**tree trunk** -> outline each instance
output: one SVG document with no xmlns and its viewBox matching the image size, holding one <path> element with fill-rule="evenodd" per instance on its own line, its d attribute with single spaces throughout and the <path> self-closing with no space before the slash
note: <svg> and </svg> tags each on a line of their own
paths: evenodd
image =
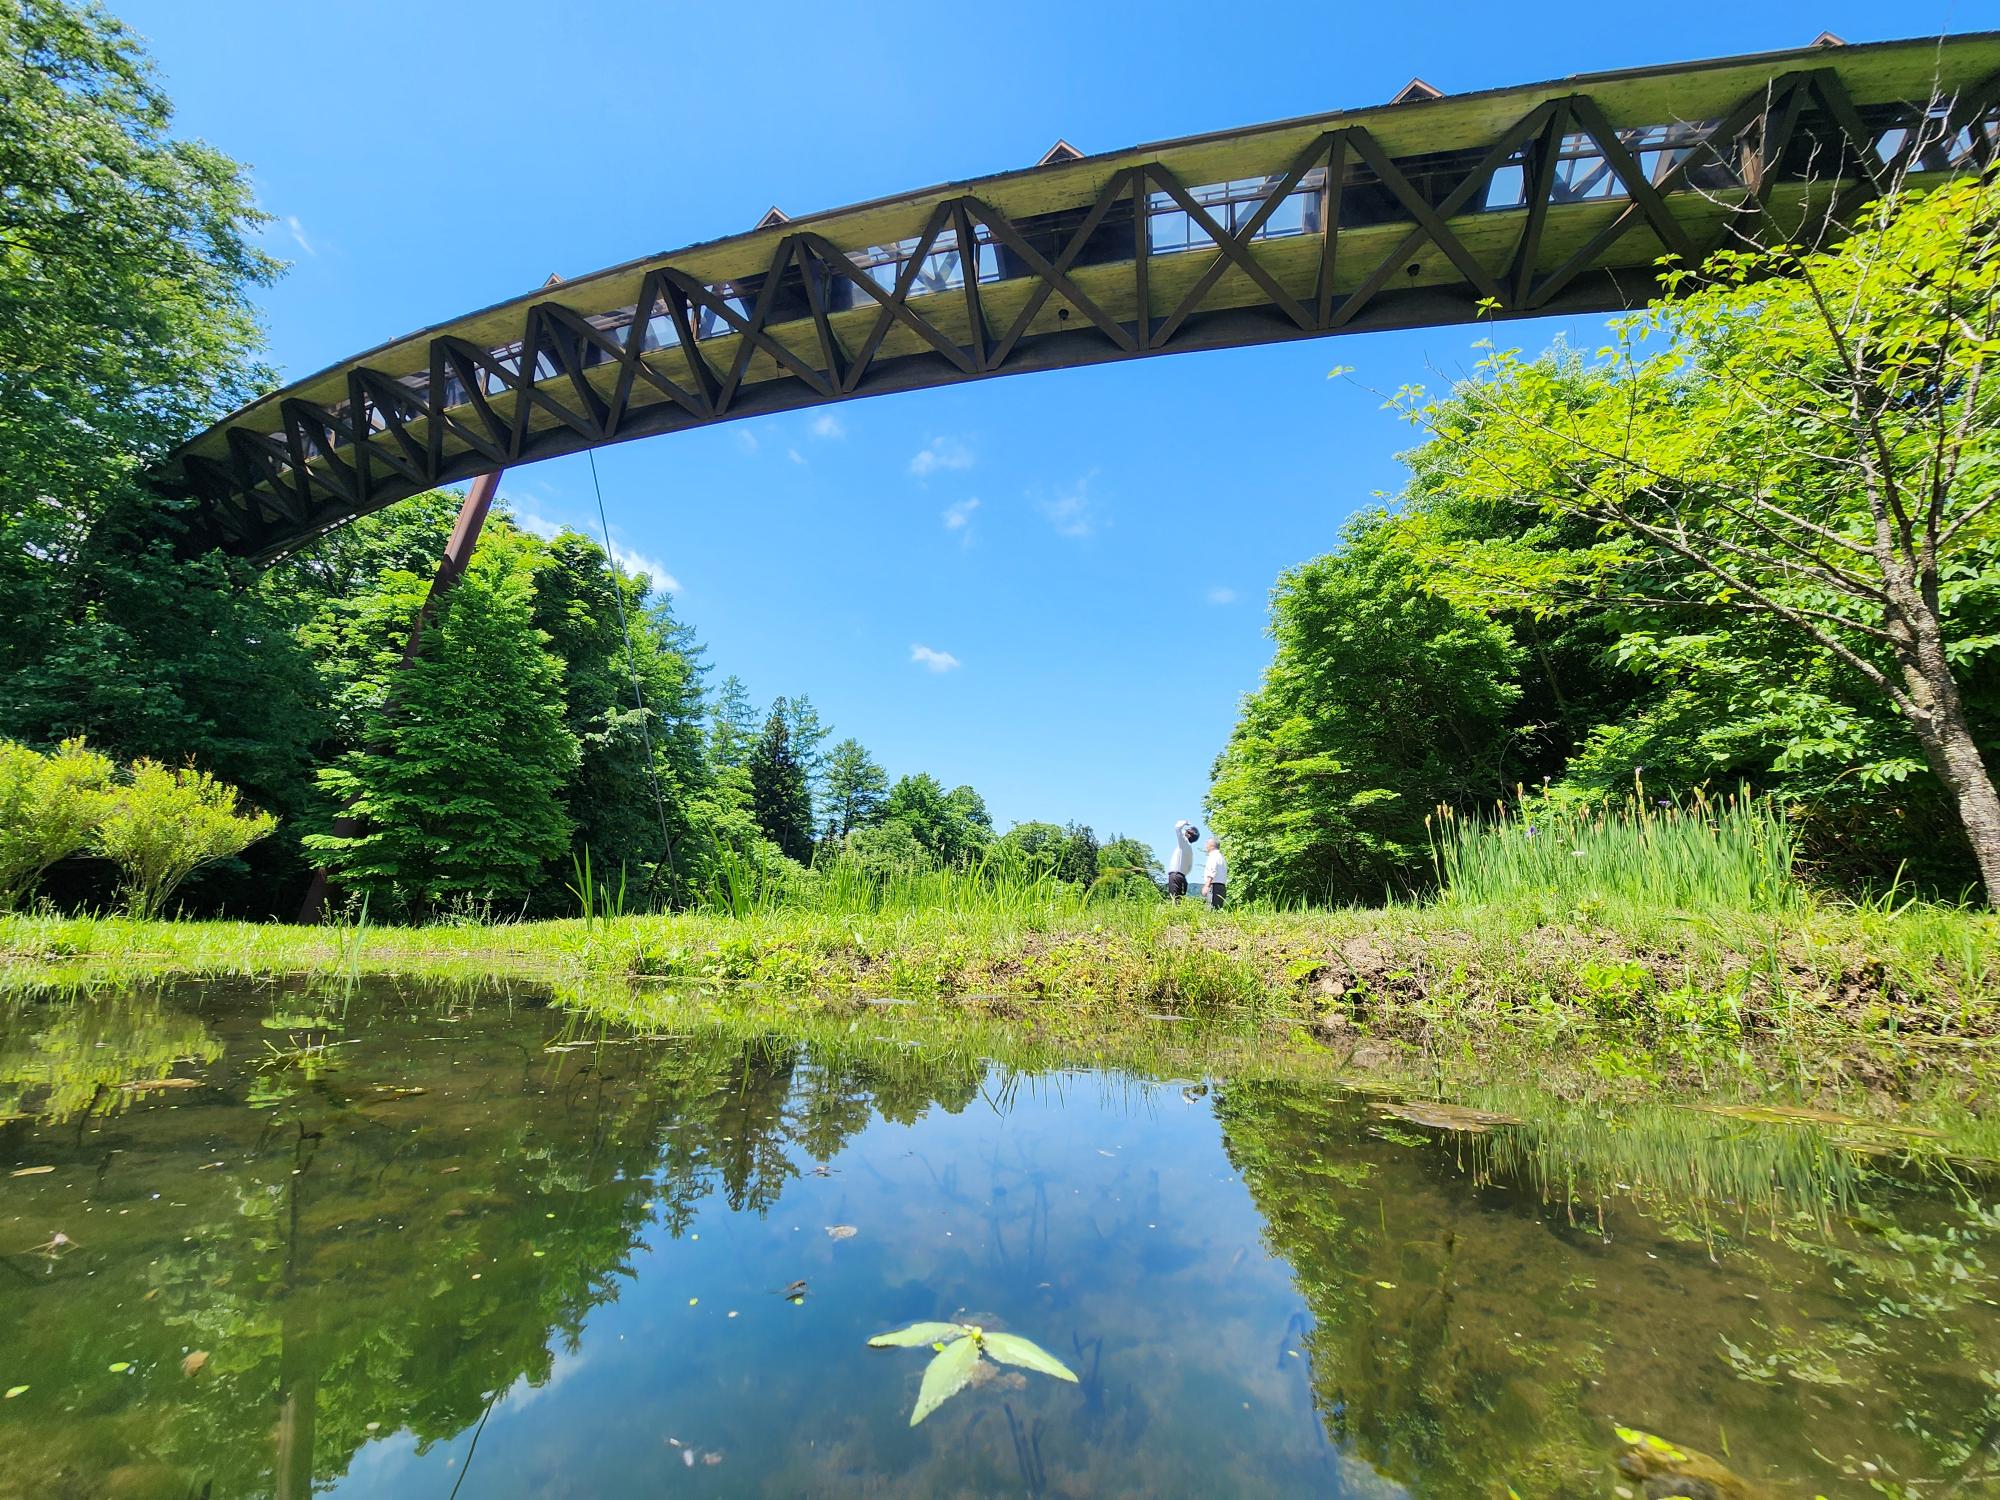
<svg viewBox="0 0 2000 1500">
<path fill-rule="evenodd" d="M 1920 712 L 1909 716 L 1933 772 L 1950 794 L 1979 869 L 1988 907 L 2000 909 L 2000 796 L 1969 723 L 1959 689 L 1944 652 L 1941 634 L 1927 613 L 1920 615 L 1916 641 L 1901 653 L 1905 683 Z"/>
<path fill-rule="evenodd" d="M 2000 798 L 1961 708 L 1954 704 L 1952 713 L 1935 716 L 1936 734 L 1920 734 L 1930 765 L 1952 795 L 1965 833 L 1979 866 L 1988 906 L 2000 910 Z"/>
</svg>

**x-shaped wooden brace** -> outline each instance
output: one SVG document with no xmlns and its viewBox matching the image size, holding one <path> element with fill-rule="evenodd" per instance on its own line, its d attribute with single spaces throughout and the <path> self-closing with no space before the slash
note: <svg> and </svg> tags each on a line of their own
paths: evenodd
<svg viewBox="0 0 2000 1500">
<path fill-rule="evenodd" d="M 444 456 L 443 443 L 447 430 L 495 464 L 505 464 L 514 450 L 512 424 L 496 411 L 489 397 L 487 371 L 493 366 L 489 352 L 460 338 L 445 336 L 433 340 L 431 347 L 432 372 L 430 389 L 435 395 L 434 407 L 440 415 L 431 425 L 431 472 L 441 471 Z M 477 428 L 454 414 L 446 398 L 452 378 L 458 382 L 478 422 Z"/>
<path fill-rule="evenodd" d="M 1355 126 L 1341 132 L 1345 142 L 1414 221 L 1412 228 L 1320 325 L 1329 330 L 1341 328 L 1353 320 L 1426 239 L 1442 251 L 1467 282 L 1484 297 L 1503 303 L 1510 300 L 1503 288 L 1450 228 L 1447 221 L 1467 207 L 1518 148 L 1537 135 L 1560 106 L 1560 101 L 1547 101 L 1519 119 L 1492 145 L 1440 203 L 1433 208 L 1365 127 Z M 1338 233 L 1338 218 L 1329 213 L 1326 234 Z M 1329 179 L 1330 201 L 1339 186 Z"/>
<path fill-rule="evenodd" d="M 1795 89 L 1803 75 L 1791 74 L 1774 81 L 1773 85 L 1745 97 L 1685 152 L 1657 184 L 1648 182 L 1593 100 L 1580 94 L 1569 101 L 1577 121 L 1618 173 L 1628 192 L 1628 205 L 1529 291 L 1522 310 L 1543 306 L 1640 222 L 1648 223 L 1665 247 L 1691 267 L 1700 259 L 1688 233 L 1665 206 L 1666 196 L 1683 188 L 1693 170 L 1706 161 L 1717 162 L 1741 180 L 1742 165 L 1723 154 L 1760 115 Z"/>
<path fill-rule="evenodd" d="M 960 200 L 968 216 L 984 224 L 994 237 L 1023 261 L 1040 283 L 987 357 L 986 369 L 998 369 L 1003 365 L 1051 294 L 1059 293 L 1125 353 L 1137 353 L 1140 347 L 1139 339 L 1073 283 L 1068 273 L 1114 203 L 1127 192 L 1138 170 L 1129 168 L 1113 173 L 1053 264 L 1036 251 L 1005 214 L 975 196 Z"/>
<path fill-rule="evenodd" d="M 787 236 L 779 245 L 755 306 L 748 318 L 729 305 L 726 299 L 692 276 L 669 267 L 661 269 L 661 276 L 690 301 L 714 314 L 742 339 L 727 376 L 715 384 L 711 398 L 713 415 L 725 413 L 740 386 L 751 357 L 759 349 L 829 399 L 838 394 L 831 379 L 765 330 L 780 278 L 793 253 L 794 236 Z M 701 353 L 690 329 L 682 329 L 687 354 L 713 377 L 713 369 Z M 686 321 L 684 312 L 676 322 L 679 329 Z"/>
<path fill-rule="evenodd" d="M 1149 328 L 1150 342 L 1163 347 L 1231 265 L 1243 270 L 1300 329 L 1312 328 L 1312 315 L 1278 283 L 1265 266 L 1248 250 L 1259 232 L 1307 173 L 1329 153 L 1331 136 L 1323 136 L 1304 150 L 1261 200 L 1252 217 L 1235 233 L 1225 230 L 1168 169 L 1156 163 L 1140 168 L 1134 194 L 1137 234 L 1149 238 L 1150 203 L 1147 179 L 1158 185 L 1216 243 L 1218 253 L 1153 333 Z"/>
<path fill-rule="evenodd" d="M 549 337 L 542 303 L 529 308 L 514 370 L 495 359 L 487 367 L 515 396 L 509 459 L 517 462 L 524 456 L 530 436 L 532 409 L 538 405 L 589 442 L 602 436 L 598 413 L 588 405 L 583 411 L 572 410 L 542 388 L 536 371 L 545 349 L 559 374 L 574 376 L 572 362 L 564 359 L 565 340 Z"/>
<path fill-rule="evenodd" d="M 422 401 L 407 387 L 387 374 L 359 365 L 349 375 L 349 409 L 354 419 L 356 466 L 364 496 L 373 488 L 372 464 L 378 461 L 420 489 L 432 482 L 428 448 L 408 430 L 409 412 L 429 415 Z M 381 415 L 390 443 L 378 445 L 368 414 L 371 410 Z"/>
<path fill-rule="evenodd" d="M 308 506 L 285 476 L 292 459 L 285 445 L 275 438 L 239 426 L 229 430 L 228 441 L 232 464 L 242 488 L 260 502 L 266 502 L 278 518 L 302 524 L 308 517 Z"/>
<path fill-rule="evenodd" d="M 358 501 L 355 472 L 336 452 L 346 423 L 318 405 L 299 398 L 288 398 L 279 405 L 295 472 L 300 478 L 299 493 L 310 510 L 312 503 L 311 485 L 317 484 L 337 501 L 351 505 Z M 317 469 L 311 464 L 315 455 L 323 467 Z"/>
<path fill-rule="evenodd" d="M 667 306 L 670 319 L 673 294 L 657 270 L 646 274 L 625 341 L 621 345 L 586 320 L 578 319 L 590 332 L 584 336 L 616 355 L 621 365 L 607 417 L 607 437 L 615 432 L 629 409 L 631 395 L 637 381 L 642 379 L 699 420 L 710 415 L 711 407 L 704 395 L 689 391 L 646 362 L 644 345 L 647 331 L 658 307 Z M 684 349 L 683 354 L 691 363 L 696 356 Z"/>
<path fill-rule="evenodd" d="M 977 359 L 908 305 L 922 265 L 946 225 L 954 221 L 953 204 L 944 201 L 934 208 L 908 257 L 902 262 L 894 288 L 885 292 L 868 273 L 823 237 L 808 233 L 797 237 L 829 280 L 843 277 L 877 304 L 879 309 L 861 345 L 842 368 L 842 353 L 819 307 L 815 313 L 823 349 L 842 395 L 854 393 L 878 353 L 891 327 L 898 322 L 915 332 L 965 375 L 979 370 Z M 976 258 L 964 262 L 967 277 L 976 276 Z M 814 277 L 809 267 L 807 277 L 810 298 Z"/>
</svg>

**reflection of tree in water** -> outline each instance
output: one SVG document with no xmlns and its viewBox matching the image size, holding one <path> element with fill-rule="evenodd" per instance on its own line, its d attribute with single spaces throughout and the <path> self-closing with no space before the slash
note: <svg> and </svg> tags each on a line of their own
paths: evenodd
<svg viewBox="0 0 2000 1500">
<path fill-rule="evenodd" d="M 2000 1427 L 2000 1349 L 1991 1218 L 1971 1202 L 1923 1193 L 1819 1142 L 1766 1139 L 1737 1122 L 1633 1119 L 1611 1130 L 1559 1118 L 1472 1135 L 1426 1130 L 1385 1117 L 1362 1101 L 1270 1085 L 1237 1084 L 1217 1091 L 1226 1146 L 1266 1221 L 1271 1248 L 1288 1260 L 1315 1322 L 1303 1341 L 1321 1417 L 1334 1440 L 1417 1494 L 1594 1494 L 1610 1483 L 1617 1422 L 1720 1453 L 1745 1477 L 1785 1495 L 1831 1492 L 1865 1460 L 1902 1475 L 1946 1475 L 1976 1487 L 1997 1471 L 1987 1438 Z"/>
<path fill-rule="evenodd" d="M 203 1058 L 203 1089 L 137 1098 L 122 1115 L 62 1127 L 20 1119 L 0 1126 L 0 1157 L 48 1162 L 56 1171 L 7 1186 L 35 1240 L 61 1229 L 78 1247 L 55 1257 L 0 1242 L 8 1325 L 0 1334 L 0 1375 L 31 1370 L 29 1394 L 0 1408 L 0 1497 L 43 1494 L 52 1479 L 93 1494 L 114 1474 L 136 1493 L 299 1496 L 339 1475 L 369 1438 L 408 1429 L 423 1449 L 474 1426 L 499 1391 L 552 1374 L 551 1347 L 575 1348 L 590 1309 L 615 1295 L 652 1216 L 677 1236 L 711 1192 L 734 1208 L 765 1212 L 806 1159 L 825 1159 L 868 1122 L 877 1086 L 901 1113 L 933 1101 L 919 1063 L 880 1078 L 863 1065 L 813 1066 L 796 1046 L 696 1040 L 544 1051 L 558 1024 L 546 1011 L 490 1009 L 456 1016 L 403 1001 L 352 1005 L 338 1066 L 288 1071 L 275 1089 L 258 1003 L 197 1016 L 148 995 L 0 1012 L 0 1059 L 41 1058 L 0 1074 L 24 1101 L 84 1110 L 117 1082 L 162 1075 L 180 1058 Z M 958 1066 L 942 1085 L 947 1107 L 960 1108 L 976 1086 Z M 180 1371 L 187 1350 L 209 1355 L 197 1376 Z"/>
<path fill-rule="evenodd" d="M 108 1113 L 129 1104 L 145 1090 L 123 1087 L 169 1078 L 180 1062 L 208 1063 L 220 1054 L 220 1047 L 197 1017 L 165 1010 L 149 997 L 111 992 L 87 1003 L 17 999 L 0 1002 L 0 1120 L 23 1110 L 60 1121 L 88 1113 Z"/>
</svg>

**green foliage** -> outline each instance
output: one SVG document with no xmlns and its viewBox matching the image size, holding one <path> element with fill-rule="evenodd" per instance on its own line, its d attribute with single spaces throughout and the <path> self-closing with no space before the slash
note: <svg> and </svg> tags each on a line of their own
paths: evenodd
<svg viewBox="0 0 2000 1500">
<path fill-rule="evenodd" d="M 1100 873 L 1100 849 L 1094 832 L 1089 826 L 1072 823 L 1061 827 L 1047 822 L 1025 822 L 1016 825 L 998 841 L 998 846 L 1016 851 L 1031 864 L 1046 869 L 1058 879 L 1074 884 L 1094 885 Z"/>
<path fill-rule="evenodd" d="M 1099 892 L 1134 899 L 1154 899 L 1159 895 L 1164 877 L 1163 868 L 1150 846 L 1140 840 L 1124 836 L 1114 836 L 1099 846 L 1096 888 Z"/>
<path fill-rule="evenodd" d="M 934 860 L 952 865 L 976 856 L 992 841 L 992 823 L 982 798 L 970 786 L 960 786 L 947 792 L 936 778 L 925 772 L 902 776 L 891 788 L 885 807 L 886 820 L 904 824 L 913 838 Z"/>
<path fill-rule="evenodd" d="M 823 826 L 829 839 L 839 840 L 879 822 L 885 813 L 889 785 L 886 773 L 857 740 L 849 736 L 837 743 L 827 755 L 824 791 L 825 813 Z"/>
<path fill-rule="evenodd" d="M 1797 832 L 1801 869 L 1850 888 L 1914 877 L 1924 889 L 1958 893 L 1976 873 L 1965 831 L 2000 822 L 1978 748 L 2000 732 L 1999 386 L 1980 375 L 2000 344 L 2000 182 L 1987 180 L 1920 197 L 1891 193 L 1850 241 L 1817 255 L 1774 244 L 1722 258 L 1708 281 L 1677 277 L 1677 296 L 1615 325 L 1612 345 L 1588 360 L 1561 346 L 1537 361 L 1503 349 L 1440 401 L 1407 389 L 1393 401 L 1426 431 L 1400 509 L 1359 518 L 1337 551 L 1284 575 L 1274 605 L 1275 658 L 1217 766 L 1211 805 L 1243 887 L 1280 901 L 1373 898 L 1432 876 L 1421 822 L 1437 805 L 1473 815 L 1521 783 L 1600 803 L 1621 797 L 1636 775 L 1675 800 L 1744 782 L 1783 811 Z"/>
<path fill-rule="evenodd" d="M 1526 610 L 1545 617 L 1608 609 L 1625 618 L 1620 656 L 1677 694 L 1602 738 L 1611 754 L 1659 743 L 1684 765 L 1764 770 L 1772 783 L 1791 783 L 1821 829 L 1839 828 L 1858 799 L 1885 802 L 1918 823 L 1956 820 L 1990 882 L 2000 875 L 2000 804 L 1979 747 L 1994 730 L 2000 621 L 2000 392 L 1986 367 L 2000 352 L 2000 180 L 1989 175 L 1928 194 L 1890 193 L 1836 249 L 1809 253 L 1775 240 L 1723 256 L 1697 277 L 1675 275 L 1677 296 L 1614 325 L 1614 342 L 1593 361 L 1496 351 L 1444 401 L 1406 394 L 1399 403 L 1432 435 L 1419 467 L 1431 489 L 1450 488 L 1458 502 L 1591 526 L 1587 545 L 1456 547 L 1441 563 L 1438 589 L 1476 608 Z M 1925 769 L 1936 783 L 1906 798 L 1899 784 Z M 1907 851 L 1928 841 L 1907 828 L 1898 840 Z"/>
<path fill-rule="evenodd" d="M 784 714 L 792 756 L 804 776 L 810 802 L 808 834 L 823 825 L 830 812 L 828 793 L 829 754 L 824 745 L 833 732 L 832 727 L 823 723 L 816 708 L 804 693 L 781 698 L 775 706 Z"/>
<path fill-rule="evenodd" d="M 41 745 L 80 735 L 116 756 L 194 757 L 274 805 L 287 806 L 315 728 L 304 693 L 308 680 L 281 613 L 239 564 L 177 556 L 182 505 L 148 491 L 137 476 L 178 441 L 264 387 L 252 297 L 279 269 L 252 241 L 263 220 L 245 172 L 212 148 L 171 135 L 171 111 L 137 38 L 100 9 L 46 0 L 11 0 L 0 8 L 0 308 L 0 690 L 0 734 Z"/>
<path fill-rule="evenodd" d="M 709 758 L 717 768 L 746 766 L 750 752 L 758 738 L 758 722 L 745 685 L 739 677 L 731 673 L 719 684 L 709 707 Z"/>
<path fill-rule="evenodd" d="M 1523 653 L 1505 625 L 1436 595 L 1394 518 L 1376 511 L 1348 525 L 1342 550 L 1292 569 L 1280 579 L 1272 610 L 1277 652 L 1217 763 L 1209 802 L 1239 889 L 1280 903 L 1368 900 L 1410 882 L 1422 859 L 1425 815 L 1439 803 L 1473 806 L 1498 797 L 1505 786 Z"/>
<path fill-rule="evenodd" d="M 781 697 L 774 705 L 747 760 L 753 814 L 764 836 L 788 858 L 801 862 L 811 857 L 813 812 L 807 769 L 794 752 L 788 703 Z"/>
<path fill-rule="evenodd" d="M 50 865 L 85 848 L 111 809 L 112 761 L 86 747 L 82 739 L 70 739 L 46 755 L 16 742 L 0 740 L 0 910 L 15 905 Z"/>
<path fill-rule="evenodd" d="M 362 741 L 319 775 L 332 808 L 347 808 L 362 821 L 352 834 L 329 829 L 305 840 L 346 885 L 426 910 L 453 896 L 518 898 L 528 895 L 570 847 L 571 825 L 561 792 L 579 762 L 578 745 L 563 723 L 562 664 L 546 650 L 546 636 L 534 627 L 534 553 L 518 535 L 489 534 L 463 578 L 435 611 L 415 657 L 399 672 L 386 638 L 371 664 L 377 706 L 363 718 Z M 385 589 L 395 601 L 382 616 L 419 596 L 421 585 L 412 575 L 390 574 Z"/>
<path fill-rule="evenodd" d="M 687 804 L 705 785 L 707 774 L 701 729 L 700 648 L 676 620 L 664 595 L 647 608 L 643 580 L 618 580 L 600 546 L 573 532 L 562 532 L 543 546 L 535 575 L 534 623 L 562 665 L 565 727 L 579 747 L 578 766 L 565 787 L 564 804 L 574 824 L 572 855 L 588 849 L 603 869 L 662 870 L 667 880 L 646 880 L 647 889 L 667 894 L 679 889 L 673 872 L 665 869 L 671 851 L 691 833 Z M 621 628 L 618 595 L 623 591 L 625 628 Z"/>
<path fill-rule="evenodd" d="M 138 918 L 156 917 L 179 884 L 200 866 L 234 856 L 269 833 L 276 824 L 274 816 L 240 806 L 237 789 L 193 768 L 171 769 L 145 758 L 131 766 L 128 782 L 118 788 L 94 835 L 97 849 L 120 868 L 130 914 Z"/>
</svg>

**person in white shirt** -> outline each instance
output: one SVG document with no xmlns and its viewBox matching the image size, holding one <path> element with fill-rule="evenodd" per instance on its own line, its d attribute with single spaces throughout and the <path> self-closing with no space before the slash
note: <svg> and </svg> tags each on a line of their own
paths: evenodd
<svg viewBox="0 0 2000 1500">
<path fill-rule="evenodd" d="M 1228 867 L 1217 840 L 1211 837 L 1206 844 L 1203 890 L 1211 909 L 1219 910 L 1223 907 L 1228 877 Z"/>
<path fill-rule="evenodd" d="M 1186 895 L 1193 861 L 1193 845 L 1199 837 L 1198 830 L 1186 820 L 1177 820 L 1166 867 L 1166 889 L 1170 900 L 1179 901 Z"/>
</svg>

